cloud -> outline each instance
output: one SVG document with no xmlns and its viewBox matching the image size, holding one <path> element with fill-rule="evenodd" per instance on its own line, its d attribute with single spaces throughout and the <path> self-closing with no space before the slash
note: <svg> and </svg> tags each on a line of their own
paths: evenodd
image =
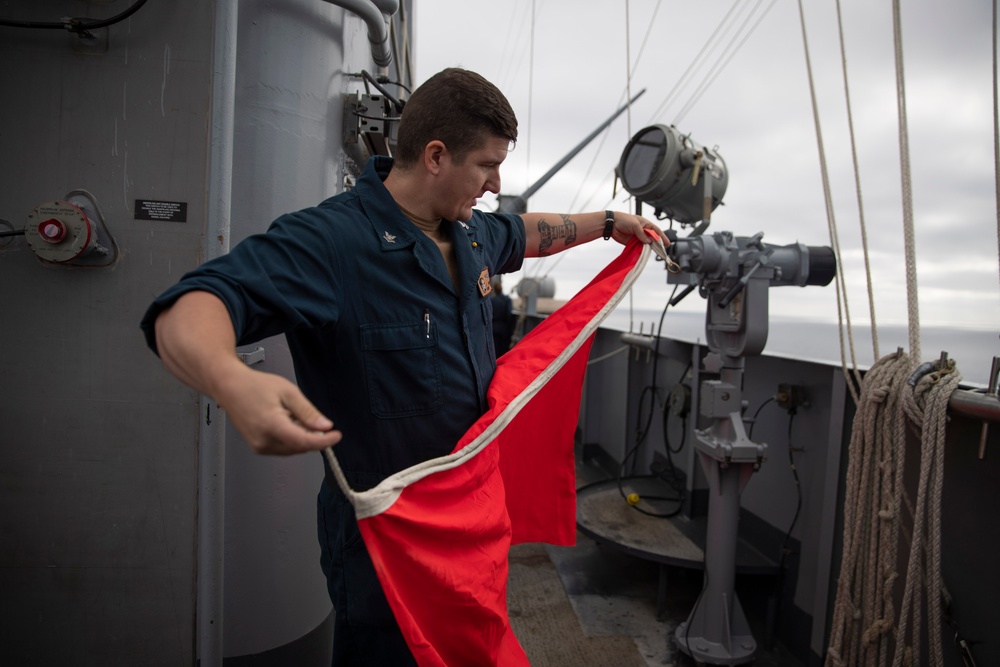
<svg viewBox="0 0 1000 667">
<path fill-rule="evenodd" d="M 539 0 L 533 27 L 529 0 L 503 4 L 481 0 L 438 0 L 415 9 L 417 82 L 444 67 L 457 65 L 476 70 L 502 87 L 519 116 L 522 137 L 502 170 L 505 193 L 520 193 L 620 106 L 626 93 L 627 49 L 635 62 L 648 29 L 650 33 L 629 85 L 633 94 L 645 87 L 644 96 L 531 199 L 530 209 L 557 212 L 631 206 L 620 189 L 612 200 L 612 171 L 631 135 L 649 124 L 673 122 L 705 79 L 711 60 L 670 98 L 670 93 L 730 8 L 729 3 L 691 3 L 680 8 L 649 2 Z M 998 328 L 1000 307 L 993 129 L 991 8 L 988 3 L 962 0 L 951 3 L 907 3 L 902 9 L 902 35 L 921 322 L 929 325 L 961 323 Z M 829 245 L 830 237 L 801 26 L 797 3 L 741 3 L 739 11 L 771 8 L 729 63 L 685 113 L 679 128 L 704 145 L 718 147 L 731 173 L 724 205 L 714 212 L 711 230 L 728 229 L 741 236 L 763 231 L 767 242 Z M 891 7 L 884 3 L 844 3 L 842 17 L 857 155 L 878 310 L 894 321 L 905 321 L 907 312 L 899 128 Z M 805 3 L 807 37 L 832 203 L 852 317 L 869 317 L 858 206 L 835 6 Z M 594 262 L 606 261 L 610 250 L 597 242 L 563 257 L 526 261 L 522 274 L 546 273 L 553 264 L 558 298 L 567 298 L 592 277 Z M 771 313 L 836 320 L 836 293 L 832 287 L 774 290 Z M 632 300 L 652 312 L 661 310 L 671 288 L 651 263 Z M 693 295 L 681 308 L 702 309 Z M 482 207 L 491 210 L 496 203 L 487 196 Z M 625 7 L 632 25 L 626 38 Z"/>
</svg>

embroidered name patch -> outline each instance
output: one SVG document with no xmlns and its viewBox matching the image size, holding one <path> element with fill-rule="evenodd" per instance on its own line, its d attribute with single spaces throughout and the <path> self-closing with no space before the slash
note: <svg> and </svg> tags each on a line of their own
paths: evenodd
<svg viewBox="0 0 1000 667">
<path fill-rule="evenodd" d="M 484 267 L 478 279 L 478 287 L 482 297 L 489 295 L 492 291 L 492 286 L 488 269 Z"/>
</svg>

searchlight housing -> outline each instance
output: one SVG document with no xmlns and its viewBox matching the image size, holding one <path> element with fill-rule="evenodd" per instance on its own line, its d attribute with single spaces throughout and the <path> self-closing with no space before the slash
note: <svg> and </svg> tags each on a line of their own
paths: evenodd
<svg viewBox="0 0 1000 667">
<path fill-rule="evenodd" d="M 616 173 L 624 188 L 638 200 L 653 207 L 657 219 L 668 218 L 682 224 L 691 224 L 709 220 L 712 211 L 721 203 L 728 184 L 728 171 L 724 161 L 716 149 L 706 148 L 672 126 L 658 124 L 644 128 L 634 135 L 623 151 Z"/>
</svg>

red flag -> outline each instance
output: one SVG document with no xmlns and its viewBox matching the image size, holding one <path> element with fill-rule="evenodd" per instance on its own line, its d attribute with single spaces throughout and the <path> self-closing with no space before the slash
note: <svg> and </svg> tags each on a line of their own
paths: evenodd
<svg viewBox="0 0 1000 667">
<path fill-rule="evenodd" d="M 575 542 L 575 470 L 573 446 L 584 373 L 594 332 L 630 288 L 648 258 L 648 247 L 634 240 L 593 281 L 501 357 L 488 393 L 489 409 L 464 435 L 450 455 L 420 463 L 388 478 L 373 489 L 358 493 L 350 490 L 330 449 L 324 451 L 341 487 L 356 509 L 359 527 L 389 603 L 413 655 L 421 667 L 472 665 L 522 666 L 530 664 L 510 626 L 506 607 L 509 544 L 532 541 L 569 545 Z"/>
</svg>

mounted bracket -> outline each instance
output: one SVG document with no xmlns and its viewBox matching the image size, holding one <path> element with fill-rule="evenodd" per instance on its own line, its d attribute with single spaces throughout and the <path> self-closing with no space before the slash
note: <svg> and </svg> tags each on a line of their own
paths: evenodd
<svg viewBox="0 0 1000 667">
<path fill-rule="evenodd" d="M 119 257 L 118 247 L 105 222 L 96 200 L 90 193 L 84 190 L 74 190 L 67 195 L 65 200 L 50 201 L 39 205 L 29 213 L 25 231 L 25 238 L 30 248 L 41 261 L 47 264 L 59 266 L 108 267 L 115 265 Z"/>
<path fill-rule="evenodd" d="M 392 104 L 386 96 L 357 93 L 345 96 L 344 149 L 348 156 L 359 166 L 363 166 L 371 156 L 377 155 L 392 156 L 397 137 L 396 131 L 398 116 L 393 115 Z"/>
</svg>

